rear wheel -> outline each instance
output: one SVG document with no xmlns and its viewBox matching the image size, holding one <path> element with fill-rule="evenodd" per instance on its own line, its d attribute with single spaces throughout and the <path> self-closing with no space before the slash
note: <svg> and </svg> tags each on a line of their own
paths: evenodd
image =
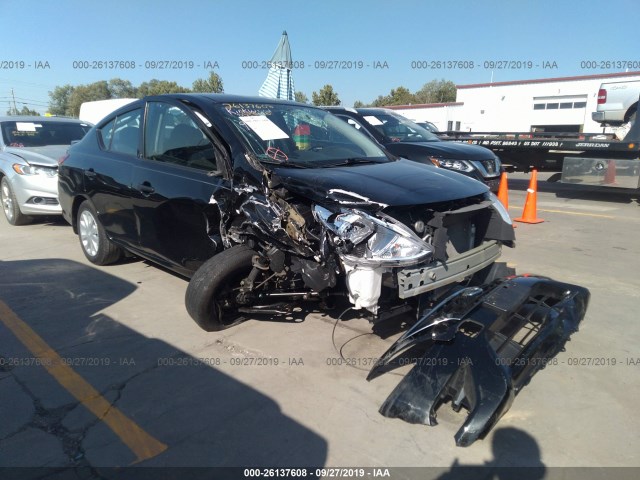
<svg viewBox="0 0 640 480">
<path fill-rule="evenodd" d="M 247 277 L 252 270 L 252 257 L 257 253 L 246 245 L 237 245 L 221 252 L 208 260 L 197 270 L 191 279 L 186 292 L 185 302 L 188 313 L 204 331 L 216 331 L 228 328 L 244 321 L 246 317 L 238 312 L 239 303 L 238 298 L 241 281 Z"/>
<path fill-rule="evenodd" d="M 23 214 L 21 211 L 17 200 L 7 178 L 3 176 L 0 186 L 0 197 L 4 213 L 7 220 L 11 225 L 18 226 L 27 224 L 31 222 L 32 218 Z"/>
<path fill-rule="evenodd" d="M 77 216 L 77 229 L 82 249 L 87 259 L 91 262 L 97 265 L 107 265 L 115 262 L 121 258 L 122 254 L 122 249 L 112 243 L 108 238 L 103 227 L 100 223 L 96 212 L 92 205 L 86 201 L 80 205 Z"/>
</svg>

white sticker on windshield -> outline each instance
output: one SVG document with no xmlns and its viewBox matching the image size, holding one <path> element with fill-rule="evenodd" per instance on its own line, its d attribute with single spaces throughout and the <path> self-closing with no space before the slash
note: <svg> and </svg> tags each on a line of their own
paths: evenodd
<svg viewBox="0 0 640 480">
<path fill-rule="evenodd" d="M 289 136 L 268 118 L 262 114 L 258 116 L 244 116 L 238 117 L 248 126 L 263 140 L 271 140 L 289 138 Z"/>
<path fill-rule="evenodd" d="M 16 122 L 16 127 L 18 131 L 31 132 L 36 132 L 36 126 L 34 123 L 30 122 Z"/>
<path fill-rule="evenodd" d="M 383 125 L 383 122 L 378 119 L 377 117 L 373 116 L 364 116 L 365 119 L 372 125 L 376 126 Z"/>
</svg>

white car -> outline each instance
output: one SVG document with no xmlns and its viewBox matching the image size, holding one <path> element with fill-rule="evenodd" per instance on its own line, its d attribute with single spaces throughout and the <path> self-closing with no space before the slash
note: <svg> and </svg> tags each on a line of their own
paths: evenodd
<svg viewBox="0 0 640 480">
<path fill-rule="evenodd" d="M 0 117 L 0 196 L 3 210 L 9 224 L 14 225 L 23 225 L 30 222 L 33 215 L 61 215 L 61 208 L 58 201 L 57 181 L 58 159 L 63 156 L 71 143 L 81 139 L 91 127 L 89 123 L 67 118 L 27 116 Z"/>
</svg>

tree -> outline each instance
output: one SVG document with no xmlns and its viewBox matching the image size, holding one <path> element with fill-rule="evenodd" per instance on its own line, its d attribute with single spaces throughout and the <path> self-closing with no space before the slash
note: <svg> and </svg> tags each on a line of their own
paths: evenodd
<svg viewBox="0 0 640 480">
<path fill-rule="evenodd" d="M 208 79 L 197 79 L 193 82 L 192 87 L 192 92 L 203 93 L 224 93 L 223 83 L 222 79 L 218 74 L 214 72 L 210 72 Z"/>
<path fill-rule="evenodd" d="M 389 105 L 405 105 L 415 103 L 415 97 L 406 87 L 400 86 L 395 89 L 391 90 L 389 95 L 390 99 Z"/>
<path fill-rule="evenodd" d="M 353 105 L 354 108 L 361 108 L 365 106 L 365 105 L 362 101 L 358 100 L 356 100 Z"/>
<path fill-rule="evenodd" d="M 118 78 L 114 78 L 109 80 L 107 86 L 111 96 L 111 98 L 136 98 L 137 94 L 137 88 L 133 86 L 129 80 L 125 80 Z"/>
<path fill-rule="evenodd" d="M 75 87 L 69 84 L 55 87 L 54 90 L 49 92 L 50 101 L 49 106 L 49 112 L 53 115 L 60 115 L 62 116 L 67 115 L 69 98 L 75 88 Z"/>
<path fill-rule="evenodd" d="M 67 108 L 65 115 L 69 116 L 78 117 L 81 104 L 90 101 L 104 100 L 112 98 L 111 93 L 108 87 L 108 82 L 103 80 L 86 85 L 81 85 L 74 88 L 73 92 L 69 96 Z"/>
<path fill-rule="evenodd" d="M 338 95 L 330 84 L 327 84 L 321 88 L 318 93 L 312 91 L 312 103 L 317 106 L 335 106 L 340 105 L 340 101 Z"/>
<path fill-rule="evenodd" d="M 295 101 L 297 102 L 304 103 L 308 103 L 308 97 L 304 93 L 300 91 L 296 91 L 295 94 Z"/>
<path fill-rule="evenodd" d="M 400 86 L 394 89 L 391 89 L 389 94 L 385 96 L 378 96 L 378 98 L 372 102 L 372 106 L 377 107 L 392 105 L 405 105 L 410 104 L 417 103 L 415 95 L 410 92 L 410 90 L 403 86 Z"/>
<path fill-rule="evenodd" d="M 37 111 L 30 109 L 29 109 L 27 105 L 23 105 L 22 109 L 20 110 L 15 109 L 11 108 L 7 111 L 7 115 L 11 116 L 12 115 L 34 116 L 40 116 L 40 115 Z"/>
<path fill-rule="evenodd" d="M 379 95 L 370 105 L 370 106 L 375 107 L 381 107 L 385 106 L 389 104 L 390 100 L 389 96 L 385 96 Z"/>
<path fill-rule="evenodd" d="M 419 90 L 415 94 L 416 103 L 439 103 L 452 102 L 456 100 L 456 85 L 451 81 L 442 80 L 433 80 L 427 83 Z"/>
<path fill-rule="evenodd" d="M 144 82 L 137 88 L 137 96 L 140 98 L 150 95 L 158 95 L 172 93 L 188 93 L 191 91 L 185 87 L 179 86 L 176 82 L 154 79 L 153 79 L 148 82 Z"/>
</svg>

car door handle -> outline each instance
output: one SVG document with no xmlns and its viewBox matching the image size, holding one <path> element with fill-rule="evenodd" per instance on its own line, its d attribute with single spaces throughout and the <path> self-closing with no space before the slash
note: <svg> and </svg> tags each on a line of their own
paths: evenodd
<svg viewBox="0 0 640 480">
<path fill-rule="evenodd" d="M 95 178 L 97 175 L 94 169 L 92 168 L 89 169 L 85 171 L 85 175 L 90 178 Z"/>
<path fill-rule="evenodd" d="M 155 192 L 155 190 L 151 185 L 150 183 L 145 181 L 137 186 L 137 190 L 139 190 L 142 194 L 147 195 L 149 195 Z"/>
</svg>

